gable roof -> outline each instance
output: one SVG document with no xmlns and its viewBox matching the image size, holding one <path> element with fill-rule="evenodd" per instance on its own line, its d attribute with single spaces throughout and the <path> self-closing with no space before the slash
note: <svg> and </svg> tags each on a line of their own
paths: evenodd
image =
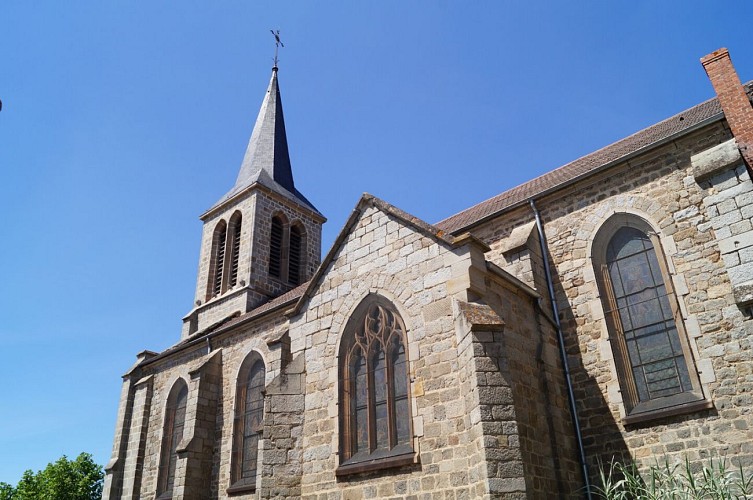
<svg viewBox="0 0 753 500">
<path fill-rule="evenodd" d="M 717 99 L 713 98 L 585 156 L 511 189 L 436 223 L 436 227 L 452 234 L 467 230 L 504 212 L 526 203 L 532 198 L 553 192 L 590 175 L 671 140 L 679 135 L 687 133 L 724 118 L 721 107 Z M 753 81 L 745 83 L 745 89 L 750 97 L 753 93 Z"/>
<path fill-rule="evenodd" d="M 303 304 L 309 299 L 329 265 L 335 258 L 338 251 L 365 209 L 369 207 L 374 207 L 400 221 L 424 236 L 451 248 L 455 248 L 470 242 L 480 246 L 486 251 L 490 250 L 488 245 L 469 233 L 464 233 L 457 236 L 452 236 L 439 228 L 424 221 L 368 193 L 364 193 L 359 200 L 313 277 L 308 283 L 304 292 L 291 310 L 286 312 L 287 315 L 293 315 L 300 311 Z"/>
<path fill-rule="evenodd" d="M 204 342 L 219 335 L 230 331 L 238 326 L 277 312 L 278 314 L 295 303 L 303 294 L 310 282 L 306 282 L 244 314 L 235 313 L 177 343 L 161 352 L 137 363 L 137 365 L 144 366 L 148 365 L 175 353 Z"/>
</svg>

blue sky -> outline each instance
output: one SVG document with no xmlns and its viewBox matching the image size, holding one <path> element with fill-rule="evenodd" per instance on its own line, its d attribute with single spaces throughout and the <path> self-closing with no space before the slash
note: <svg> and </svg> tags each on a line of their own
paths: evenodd
<svg viewBox="0 0 753 500">
<path fill-rule="evenodd" d="M 101 465 L 109 461 L 122 375 L 142 349 L 162 350 L 178 340 L 182 318 L 193 301 L 201 227 L 198 217 L 232 186 L 269 79 L 274 49 L 270 28 L 281 29 L 280 81 L 296 186 L 330 219 L 324 228 L 324 254 L 364 190 L 432 223 L 714 96 L 698 58 L 725 45 L 743 81 L 753 79 L 753 60 L 746 2 L 516 2 L 506 1 L 250 2 L 4 1 L 0 39 L 0 194 L 4 209 L 0 255 L 0 402 L 0 481 L 16 483 L 25 469 L 39 469 L 60 456 L 89 451 Z"/>
</svg>

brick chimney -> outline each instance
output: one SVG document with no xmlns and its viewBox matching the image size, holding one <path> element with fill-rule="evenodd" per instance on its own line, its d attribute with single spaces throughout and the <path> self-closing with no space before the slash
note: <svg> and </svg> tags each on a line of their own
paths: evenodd
<svg viewBox="0 0 753 500">
<path fill-rule="evenodd" d="M 726 119 L 735 138 L 740 152 L 749 168 L 753 168 L 753 107 L 733 66 L 727 48 L 721 48 L 701 58 L 701 62 L 712 84 L 717 95 Z"/>
</svg>

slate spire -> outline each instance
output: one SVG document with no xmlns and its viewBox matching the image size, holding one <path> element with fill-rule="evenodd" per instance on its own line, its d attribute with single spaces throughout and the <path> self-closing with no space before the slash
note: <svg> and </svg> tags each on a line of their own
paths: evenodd
<svg viewBox="0 0 753 500">
<path fill-rule="evenodd" d="M 280 91 L 278 83 L 278 69 L 276 65 L 272 71 L 272 76 L 245 153 L 235 185 L 215 206 L 220 204 L 255 183 L 261 184 L 316 211 L 314 207 L 301 193 L 297 191 L 294 184 L 289 153 Z"/>
</svg>

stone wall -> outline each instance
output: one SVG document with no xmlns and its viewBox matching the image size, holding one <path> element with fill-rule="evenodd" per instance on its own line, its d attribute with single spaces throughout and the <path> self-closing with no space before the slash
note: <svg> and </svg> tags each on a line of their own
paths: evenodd
<svg viewBox="0 0 753 500">
<path fill-rule="evenodd" d="M 709 225 L 713 230 L 732 286 L 735 303 L 748 308 L 753 302 L 753 225 L 750 221 L 753 217 L 753 187 L 749 171 L 744 164 L 738 148 L 734 140 L 730 140 L 690 157 L 695 181 L 706 190 L 702 208 L 690 207 L 690 211 L 703 210 L 708 221 L 701 230 L 708 230 Z"/>
<path fill-rule="evenodd" d="M 265 407 L 264 446 L 262 465 L 260 498 L 299 498 L 301 493 L 301 482 L 303 451 L 301 447 L 305 416 L 305 374 L 304 355 L 299 355 L 290 362 L 286 363 L 279 375 L 267 386 L 267 399 Z"/>
<path fill-rule="evenodd" d="M 458 378 L 459 365 L 450 297 L 446 285 L 453 275 L 453 265 L 465 258 L 373 207 L 364 207 L 362 214 L 336 252 L 302 314 L 291 320 L 291 342 L 293 353 L 302 353 L 306 360 L 305 424 L 303 431 L 303 464 L 301 498 L 340 498 L 347 499 L 404 496 L 409 498 L 420 493 L 441 490 L 469 497 L 468 470 L 481 459 L 477 451 L 465 445 L 470 443 L 468 415 Z M 419 463 L 397 469 L 372 472 L 338 479 L 334 473 L 339 464 L 338 407 L 338 348 L 343 328 L 352 311 L 370 293 L 378 294 L 393 302 L 406 325 L 414 440 L 413 445 Z"/>
<path fill-rule="evenodd" d="M 485 383 L 492 387 L 499 383 L 509 386 L 514 403 L 514 420 L 501 426 L 515 425 L 522 455 L 522 464 L 528 497 L 571 498 L 583 485 L 569 406 L 568 393 L 558 347 L 555 328 L 549 314 L 543 309 L 538 297 L 498 278 L 490 282 L 487 302 L 505 323 L 504 330 L 492 333 L 486 332 L 477 334 L 477 342 L 482 346 L 487 365 Z M 516 464 L 504 453 L 486 457 L 490 463 L 496 462 L 497 476 L 510 473 Z M 491 408 L 495 427 L 501 420 Z M 484 385 L 484 379 L 479 378 L 479 385 Z"/>
<path fill-rule="evenodd" d="M 211 265 L 213 237 L 216 226 L 223 220 L 228 224 L 233 214 L 239 211 L 242 215 L 239 268 L 238 272 L 239 282 L 237 286 L 241 287 L 240 280 L 251 275 L 251 265 L 250 256 L 256 201 L 256 193 L 249 193 L 239 198 L 236 202 L 222 210 L 214 211 L 203 218 L 203 225 L 196 285 L 195 300 L 203 304 L 209 301 L 208 292 L 209 274 Z"/>
<path fill-rule="evenodd" d="M 283 246 L 283 256 L 288 254 L 288 235 L 291 226 L 298 225 L 303 228 L 305 234 L 304 251 L 302 256 L 301 275 L 300 283 L 308 281 L 317 269 L 321 261 L 321 225 L 324 220 L 309 210 L 305 210 L 292 204 L 288 199 L 270 191 L 261 191 L 257 196 L 257 200 L 254 216 L 254 230 L 250 262 L 251 266 L 250 285 L 253 289 L 270 297 L 278 296 L 293 287 L 286 281 L 269 275 L 268 270 L 270 252 L 271 224 L 273 216 L 282 215 L 285 222 Z M 287 276 L 287 269 L 282 269 L 283 276 Z M 287 260 L 283 258 L 283 267 Z"/>
<path fill-rule="evenodd" d="M 181 498 L 225 498 L 230 482 L 234 407 L 237 378 L 242 363 L 251 352 L 258 352 L 264 361 L 267 373 L 266 380 L 270 384 L 281 372 L 283 354 L 279 347 L 280 332 L 286 330 L 287 321 L 281 314 L 256 321 L 209 340 L 204 339 L 198 344 L 171 355 L 140 366 L 127 375 L 124 391 L 124 415 L 118 426 L 128 428 L 115 432 L 119 435 L 127 434 L 128 453 L 123 453 L 123 472 L 112 470 L 123 475 L 109 477 L 106 498 L 122 498 L 117 489 L 122 487 L 123 498 L 151 498 L 155 496 L 164 422 L 165 405 L 171 388 L 180 377 L 188 384 L 189 390 L 184 437 L 179 446 L 175 493 Z M 264 460 L 265 439 L 261 439 L 259 459 L 260 470 Z M 249 493 L 232 498 L 256 498 L 256 494 Z M 143 451 L 131 453 L 131 448 Z"/>
<path fill-rule="evenodd" d="M 561 405 L 554 413 L 556 432 L 536 435 L 540 421 L 525 424 L 529 463 L 524 467 L 512 395 L 511 382 L 503 380 L 499 366 L 508 362 L 498 336 L 490 330 L 469 335 L 457 327 L 457 312 L 453 312 L 452 302 L 478 300 L 487 292 L 488 272 L 481 251 L 472 243 L 454 249 L 418 231 L 377 208 L 366 206 L 335 252 L 315 289 L 299 314 L 290 320 L 292 354 L 306 357 L 305 422 L 300 446 L 302 458 L 301 498 L 362 498 L 387 497 L 428 498 L 427 494 L 456 498 L 521 498 L 559 486 L 550 467 L 558 459 L 567 475 L 575 468 L 561 386 L 552 391 L 553 401 L 545 402 L 537 391 L 544 378 L 558 377 L 546 367 L 543 376 L 537 372 L 534 353 L 538 332 L 530 296 L 523 300 L 510 291 L 516 286 L 498 287 L 494 295 L 498 308 L 509 315 L 510 351 L 521 357 L 514 363 L 531 365 L 520 377 L 521 400 L 531 404 L 530 413 L 549 403 Z M 351 313 L 368 294 L 378 294 L 392 301 L 407 327 L 413 430 L 417 463 L 400 468 L 337 478 L 339 441 L 338 428 L 338 348 L 343 329 Z M 572 492 L 581 484 L 578 475 L 562 480 L 564 490 Z M 557 440 L 562 459 L 549 456 L 553 439 Z M 524 469 L 533 471 L 530 486 L 524 478 Z M 496 376 L 488 371 L 489 363 L 496 367 Z M 547 363 L 557 364 L 547 352 Z M 561 379 L 548 382 L 557 386 Z"/>
<path fill-rule="evenodd" d="M 300 283 L 306 282 L 314 273 L 321 262 L 321 225 L 324 219 L 310 210 L 296 205 L 286 198 L 263 187 L 258 188 L 240 196 L 232 204 L 205 215 L 202 238 L 195 296 L 195 306 L 184 319 L 183 339 L 227 318 L 235 312 L 245 313 L 294 287 L 286 280 L 269 276 L 268 270 L 270 250 L 271 220 L 274 215 L 281 215 L 286 222 L 284 231 L 287 236 L 292 225 L 297 225 L 303 229 L 304 237 Z M 237 285 L 215 296 L 207 292 L 212 270 L 213 238 L 215 229 L 221 221 L 228 223 L 233 215 L 238 212 L 242 215 Z M 288 236 L 284 240 L 284 255 L 288 250 Z M 229 264 L 230 254 L 228 249 L 225 259 Z"/>
<path fill-rule="evenodd" d="M 753 465 L 753 415 L 749 410 L 753 385 L 753 320 L 736 302 L 730 280 L 732 267 L 721 256 L 720 242 L 735 223 L 742 230 L 749 227 L 741 213 L 750 211 L 747 199 L 737 199 L 727 212 L 738 218 L 728 224 L 719 222 L 720 188 L 697 182 L 690 158 L 730 139 L 729 131 L 718 122 L 610 168 L 610 170 L 536 201 L 543 217 L 549 246 L 555 290 L 564 330 L 586 448 L 593 476 L 597 459 L 608 460 L 613 456 L 630 455 L 648 464 L 667 455 L 672 461 L 687 457 L 693 462 L 710 455 L 721 455 Z M 624 423 L 625 412 L 593 265 L 591 244 L 599 228 L 610 216 L 622 213 L 641 217 L 656 229 L 664 252 L 704 395 L 714 404 L 709 410 L 630 425 Z M 493 248 L 486 257 L 502 266 L 509 266 L 502 249 L 512 227 L 532 222 L 534 216 L 524 206 L 473 230 Z M 732 170 L 736 185 L 750 184 L 741 171 Z"/>
</svg>

